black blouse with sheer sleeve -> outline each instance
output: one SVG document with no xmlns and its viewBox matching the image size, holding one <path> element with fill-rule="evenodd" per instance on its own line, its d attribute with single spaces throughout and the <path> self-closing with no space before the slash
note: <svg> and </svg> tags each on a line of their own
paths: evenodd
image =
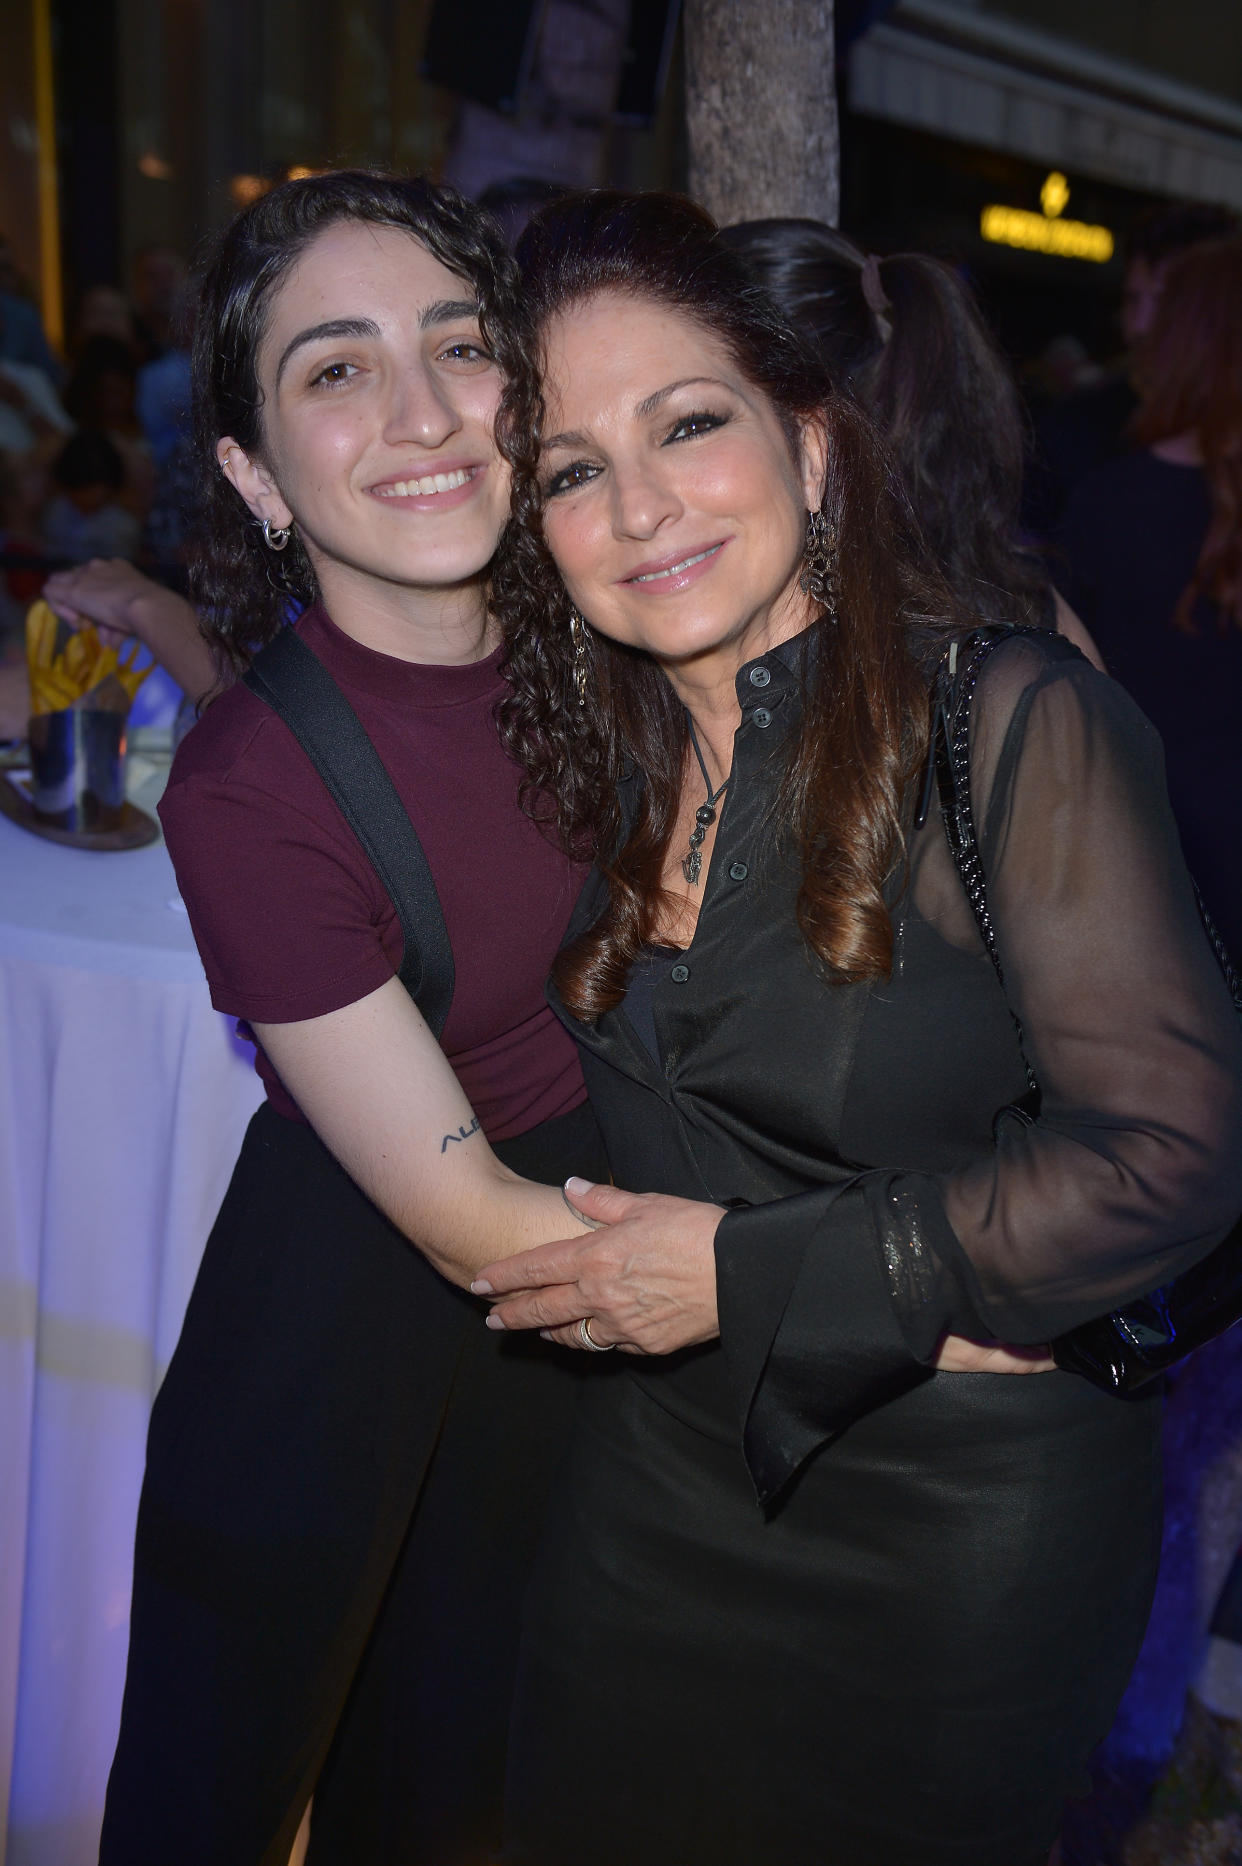
<svg viewBox="0 0 1242 1866">
<path fill-rule="evenodd" d="M 926 1380 L 940 1335 L 1039 1343 L 1165 1280 L 1212 1249 L 1242 1209 L 1242 1033 L 1199 917 L 1168 809 L 1159 739 L 1122 690 L 1054 637 L 1018 636 L 990 656 L 974 699 L 971 782 L 1007 1001 L 978 935 L 936 811 L 910 840 L 908 869 L 891 887 L 896 962 L 887 982 L 834 984 L 806 948 L 795 922 L 798 864 L 772 815 L 782 749 L 799 710 L 804 639 L 771 651 L 739 672 L 742 724 L 695 937 L 687 951 L 653 957 L 643 1017 L 619 1007 L 588 1027 L 573 1023 L 619 1184 L 733 1205 L 716 1233 L 721 1343 L 633 1366 L 633 1375 L 669 1410 L 716 1437 L 742 1438 L 759 1497 L 772 1498 L 809 1455 L 863 1414 Z M 1019 1015 L 1043 1097 L 1034 1123 L 1007 1112 L 1027 1088 L 1009 1005 Z M 589 924 L 603 898 L 597 876 L 582 903 L 576 925 Z"/>
</svg>

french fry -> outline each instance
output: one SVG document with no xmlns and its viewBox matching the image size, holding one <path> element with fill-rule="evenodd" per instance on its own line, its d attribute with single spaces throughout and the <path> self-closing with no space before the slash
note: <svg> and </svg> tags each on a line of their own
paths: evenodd
<svg viewBox="0 0 1242 1866">
<path fill-rule="evenodd" d="M 32 714 L 36 716 L 67 709 L 73 705 L 79 696 L 78 688 L 74 682 L 55 668 L 38 667 L 31 671 L 31 692 Z"/>
<path fill-rule="evenodd" d="M 59 620 L 50 606 L 40 598 L 29 609 L 26 620 L 26 646 L 28 665 L 31 669 L 52 666 L 59 625 Z"/>
<path fill-rule="evenodd" d="M 93 645 L 89 642 L 85 630 L 71 636 L 63 652 L 62 657 L 66 674 L 70 679 L 80 686 L 84 685 L 94 659 Z"/>
<path fill-rule="evenodd" d="M 147 667 L 140 669 L 134 666 L 141 649 L 138 641 L 130 641 L 118 656 L 116 673 L 126 690 L 132 702 L 140 686 L 154 667 L 154 662 L 149 663 Z"/>
<path fill-rule="evenodd" d="M 145 668 L 138 670 L 127 668 L 118 668 L 118 676 L 132 703 L 139 689 L 153 668 L 154 662 Z"/>
<path fill-rule="evenodd" d="M 41 599 L 29 608 L 26 619 L 26 645 L 32 716 L 73 708 L 110 681 L 107 699 L 110 711 L 123 694 L 131 703 L 153 665 L 140 669 L 135 665 L 141 646 L 130 641 L 121 651 L 105 646 L 91 623 L 70 635 L 61 653 L 55 652 L 61 624 L 51 607 Z"/>
<path fill-rule="evenodd" d="M 90 670 L 88 680 L 82 691 L 88 691 L 114 672 L 117 666 L 117 654 L 115 649 L 101 647 L 96 636 L 95 645 L 95 660 Z"/>
</svg>

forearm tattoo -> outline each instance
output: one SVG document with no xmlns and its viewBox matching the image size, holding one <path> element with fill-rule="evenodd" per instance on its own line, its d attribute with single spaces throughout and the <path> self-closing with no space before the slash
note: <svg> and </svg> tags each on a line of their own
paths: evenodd
<svg viewBox="0 0 1242 1866">
<path fill-rule="evenodd" d="M 469 1126 L 460 1126 L 457 1131 L 448 1133 L 443 1136 L 441 1147 L 441 1154 L 446 1153 L 450 1143 L 459 1143 L 467 1140 L 480 1130 L 480 1121 L 476 1115 Z"/>
</svg>

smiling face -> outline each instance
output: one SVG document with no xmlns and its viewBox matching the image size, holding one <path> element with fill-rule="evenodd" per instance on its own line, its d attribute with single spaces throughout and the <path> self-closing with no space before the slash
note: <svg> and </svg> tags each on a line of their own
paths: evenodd
<svg viewBox="0 0 1242 1866">
<path fill-rule="evenodd" d="M 545 536 L 573 602 L 599 632 L 656 656 L 675 682 L 730 681 L 741 663 L 807 626 L 816 611 L 798 586 L 808 509 L 820 504 L 824 457 L 819 432 L 809 428 L 796 455 L 768 397 L 744 377 L 721 342 L 687 315 L 651 301 L 604 292 L 555 318 L 546 336 L 546 441 L 541 466 Z"/>
<path fill-rule="evenodd" d="M 500 389 L 499 371 L 482 344 L 472 289 L 403 230 L 345 220 L 329 227 L 312 242 L 274 293 L 257 362 L 261 397 L 261 449 L 249 457 L 227 436 L 218 445 L 221 464 L 257 516 L 279 526 L 295 523 L 330 612 L 346 625 L 343 609 L 410 591 L 444 591 L 470 583 L 489 563 L 508 512 L 508 472 L 494 445 L 492 427 Z"/>
</svg>

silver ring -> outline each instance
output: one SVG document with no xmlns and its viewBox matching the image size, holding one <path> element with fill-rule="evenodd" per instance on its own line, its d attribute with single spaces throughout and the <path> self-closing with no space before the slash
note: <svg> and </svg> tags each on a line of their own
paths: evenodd
<svg viewBox="0 0 1242 1866">
<path fill-rule="evenodd" d="M 592 1318 L 588 1317 L 580 1320 L 577 1326 L 577 1334 L 582 1347 L 595 1353 L 611 1351 L 615 1348 L 616 1344 L 600 1344 L 592 1336 L 590 1330 L 590 1322 Z"/>
</svg>

